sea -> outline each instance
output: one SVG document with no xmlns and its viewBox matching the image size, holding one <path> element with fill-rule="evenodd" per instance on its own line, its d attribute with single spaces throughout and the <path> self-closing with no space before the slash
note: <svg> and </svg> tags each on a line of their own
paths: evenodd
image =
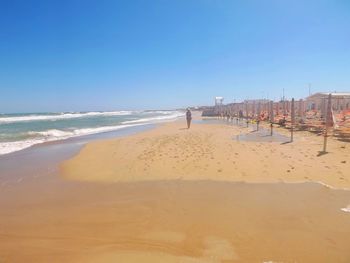
<svg viewBox="0 0 350 263">
<path fill-rule="evenodd" d="M 129 127 L 145 125 L 175 120 L 180 117 L 184 116 L 184 111 L 178 110 L 144 110 L 142 111 L 102 111 L 80 112 L 67 112 L 53 113 L 55 112 L 39 113 L 9 114 L 0 114 L 0 155 L 11 153 L 25 149 L 35 145 L 53 141 L 64 140 L 69 138 L 94 134 L 110 132 Z"/>
</svg>

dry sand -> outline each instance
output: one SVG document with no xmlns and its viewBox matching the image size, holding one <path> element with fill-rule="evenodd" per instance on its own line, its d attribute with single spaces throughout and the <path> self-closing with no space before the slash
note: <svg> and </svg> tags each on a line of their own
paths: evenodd
<svg viewBox="0 0 350 263">
<path fill-rule="evenodd" d="M 336 188 L 350 188 L 350 144 L 329 139 L 328 147 L 329 153 L 319 156 L 319 152 L 322 148 L 323 138 L 305 133 L 296 133 L 295 142 L 286 144 L 259 142 L 244 142 L 235 140 L 237 134 L 250 132 L 245 128 L 222 124 L 194 124 L 189 131 L 183 127 L 185 123 L 175 122 L 164 125 L 153 130 L 125 138 L 94 142 L 89 144 L 75 157 L 62 165 L 63 176 L 68 179 L 105 182 L 120 182 L 162 180 L 205 180 L 228 181 L 263 182 L 306 182 L 310 181 L 321 182 Z"/>
<path fill-rule="evenodd" d="M 235 141 L 235 136 L 247 129 L 220 124 L 196 124 L 189 130 L 183 128 L 184 122 L 175 122 L 160 126 L 154 130 L 123 138 L 90 143 L 76 156 L 62 165 L 62 175 L 40 178 L 10 186 L 0 186 L 0 262 L 79 262 L 83 263 L 130 262 L 181 262 L 185 263 L 202 262 L 350 262 L 350 214 L 340 210 L 350 204 L 350 191 L 336 190 L 314 183 L 287 184 L 280 182 L 320 181 L 338 188 L 349 188 L 349 145 L 334 141 L 329 142 L 329 154 L 317 156 L 322 144 L 322 138 L 304 134 L 296 135 L 296 142 L 292 144 Z"/>
</svg>

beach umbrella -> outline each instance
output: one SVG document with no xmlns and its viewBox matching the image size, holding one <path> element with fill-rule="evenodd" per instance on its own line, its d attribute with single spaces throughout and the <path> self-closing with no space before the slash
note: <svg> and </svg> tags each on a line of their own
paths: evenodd
<svg viewBox="0 0 350 263">
<path fill-rule="evenodd" d="M 322 98 L 321 103 L 321 116 L 325 121 L 327 108 L 326 102 L 326 98 Z"/>
<path fill-rule="evenodd" d="M 274 121 L 274 114 L 273 101 L 270 101 L 270 122 L 273 123 Z"/>
<path fill-rule="evenodd" d="M 271 137 L 273 134 L 273 130 L 274 114 L 273 101 L 270 101 L 269 106 L 270 104 L 269 110 L 271 111 L 269 111 L 270 127 L 270 133 Z"/>
<path fill-rule="evenodd" d="M 302 99 L 299 100 L 299 105 L 298 110 L 299 114 L 298 114 L 300 118 L 303 118 L 304 110 L 304 103 Z"/>
<path fill-rule="evenodd" d="M 332 103 L 331 101 L 332 97 L 331 92 L 328 96 L 328 100 L 327 105 L 325 117 L 325 125 L 324 138 L 323 153 L 326 153 L 327 143 L 328 131 L 329 127 L 332 127 L 333 125 L 333 120 L 332 107 Z"/>
<path fill-rule="evenodd" d="M 292 98 L 291 105 L 291 142 L 293 142 L 293 136 L 295 121 L 295 105 L 294 98 Z"/>
<path fill-rule="evenodd" d="M 253 110 L 252 108 L 253 119 L 255 116 L 255 101 L 253 101 Z"/>
<path fill-rule="evenodd" d="M 248 103 L 247 101 L 245 105 L 246 109 L 246 117 L 248 120 Z"/>
</svg>

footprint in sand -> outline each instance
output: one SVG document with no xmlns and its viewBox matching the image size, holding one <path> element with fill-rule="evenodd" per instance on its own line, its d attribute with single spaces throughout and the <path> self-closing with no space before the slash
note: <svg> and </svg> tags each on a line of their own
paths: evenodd
<svg viewBox="0 0 350 263">
<path fill-rule="evenodd" d="M 212 236 L 206 238 L 203 243 L 205 248 L 203 252 L 203 258 L 204 258 L 203 262 L 207 262 L 207 260 L 205 259 L 211 259 L 208 262 L 216 262 L 231 261 L 239 259 L 238 255 L 237 255 L 235 250 L 231 243 L 228 240 L 217 237 Z"/>
</svg>

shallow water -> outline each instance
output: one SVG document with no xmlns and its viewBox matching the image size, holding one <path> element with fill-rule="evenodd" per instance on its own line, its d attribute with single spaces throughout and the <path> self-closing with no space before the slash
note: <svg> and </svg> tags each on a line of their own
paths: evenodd
<svg viewBox="0 0 350 263">
<path fill-rule="evenodd" d="M 0 155 L 0 190 L 3 185 L 16 183 L 20 181 L 52 174 L 57 172 L 58 166 L 61 162 L 70 158 L 77 154 L 86 143 L 97 140 L 121 137 L 133 134 L 154 128 L 155 124 L 145 124 L 145 125 L 130 127 L 114 131 L 84 136 L 58 141 L 36 145 L 24 150 L 4 155 Z"/>
<path fill-rule="evenodd" d="M 241 141 L 264 142 L 274 142 L 287 143 L 290 141 L 290 137 L 288 137 L 279 133 L 274 130 L 271 136 L 271 130 L 261 127 L 257 128 L 257 124 L 247 123 L 245 119 L 240 120 L 238 119 L 228 120 L 226 119 L 208 118 L 201 120 L 195 122 L 197 123 L 220 124 L 224 124 L 241 127 L 242 129 L 239 135 L 233 137 L 234 140 Z"/>
<path fill-rule="evenodd" d="M 274 130 L 272 135 L 271 136 L 271 131 L 261 127 L 260 126 L 259 130 L 254 130 L 244 133 L 242 133 L 234 137 L 235 140 L 240 141 L 264 142 L 277 142 L 286 143 L 290 142 L 290 138 L 275 131 Z"/>
</svg>

